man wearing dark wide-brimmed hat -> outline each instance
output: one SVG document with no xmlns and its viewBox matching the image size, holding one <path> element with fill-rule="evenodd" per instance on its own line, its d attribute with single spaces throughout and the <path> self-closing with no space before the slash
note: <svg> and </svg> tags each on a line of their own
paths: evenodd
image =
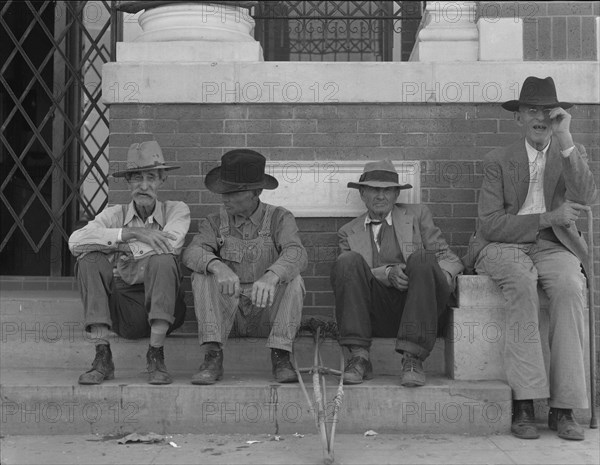
<svg viewBox="0 0 600 465">
<path fill-rule="evenodd" d="M 512 435 L 522 439 L 536 439 L 539 435 L 535 422 L 533 399 L 549 398 L 548 425 L 563 439 L 584 440 L 584 433 L 573 417 L 572 408 L 588 408 L 584 363 L 584 325 L 583 321 L 585 278 L 581 270 L 593 266 L 587 258 L 586 243 L 579 233 L 575 222 L 584 206 L 592 203 L 596 197 L 596 184 L 587 163 L 587 155 L 583 146 L 574 142 L 570 131 L 571 115 L 566 111 L 572 104 L 558 100 L 553 78 L 527 77 L 522 87 L 519 99 L 506 102 L 501 107 L 514 113 L 515 120 L 522 130 L 522 136 L 512 145 L 494 150 L 485 157 L 485 172 L 479 200 L 479 227 L 470 244 L 468 255 L 463 258 L 467 267 L 474 266 L 477 273 L 488 275 L 498 284 L 506 301 L 506 342 L 504 350 L 504 366 L 513 397 Z M 546 370 L 538 326 L 538 284 L 548 294 L 550 319 L 549 338 L 550 356 L 548 374 Z"/>
<path fill-rule="evenodd" d="M 276 381 L 283 383 L 298 381 L 290 360 L 293 341 L 300 324 L 304 293 L 304 285 L 300 273 L 307 267 L 307 254 L 300 240 L 295 219 L 289 210 L 261 202 L 259 197 L 263 189 L 276 189 L 279 181 L 265 173 L 266 158 L 254 150 L 236 149 L 223 155 L 220 166 L 210 171 L 205 178 L 206 189 L 221 195 L 223 205 L 219 212 L 199 221 L 199 232 L 183 253 L 183 263 L 193 271 L 192 282 L 196 314 L 198 322 L 199 341 L 204 352 L 204 361 L 192 379 L 192 383 L 201 385 L 212 384 L 223 377 L 223 347 L 228 337 L 233 336 L 268 337 L 266 344 L 271 350 L 272 372 Z"/>
<path fill-rule="evenodd" d="M 128 151 L 126 168 L 112 173 L 115 178 L 124 178 L 131 192 L 131 202 L 106 208 L 84 227 L 72 233 L 69 239 L 70 250 L 77 258 L 76 273 L 84 306 L 85 329 L 89 334 L 89 340 L 95 344 L 96 354 L 91 369 L 79 377 L 79 384 L 96 384 L 114 378 L 114 366 L 109 341 L 111 331 L 127 339 L 150 338 L 146 359 L 149 384 L 170 384 L 172 379 L 165 366 L 163 349 L 166 334 L 183 324 L 186 308 L 180 288 L 181 276 L 178 259 L 190 224 L 190 210 L 182 201 L 158 201 L 158 190 L 167 177 L 166 172 L 179 167 L 166 164 L 160 147 L 156 141 L 131 144 Z"/>
<path fill-rule="evenodd" d="M 350 354 L 343 376 L 346 384 L 358 384 L 373 377 L 369 351 L 373 337 L 396 338 L 395 350 L 403 355 L 400 385 L 411 387 L 425 385 L 425 374 L 422 364 L 433 348 L 438 332 L 438 323 L 445 313 L 448 299 L 453 289 L 456 276 L 464 269 L 459 259 L 449 248 L 439 228 L 435 226 L 429 209 L 423 205 L 397 203 L 400 191 L 413 186 L 399 184 L 399 178 L 392 161 L 384 160 L 367 163 L 358 182 L 349 182 L 347 187 L 358 189 L 367 211 L 341 228 L 338 233 L 340 254 L 332 271 L 331 278 L 335 296 L 337 322 L 340 334 L 339 343 L 348 349 Z"/>
</svg>

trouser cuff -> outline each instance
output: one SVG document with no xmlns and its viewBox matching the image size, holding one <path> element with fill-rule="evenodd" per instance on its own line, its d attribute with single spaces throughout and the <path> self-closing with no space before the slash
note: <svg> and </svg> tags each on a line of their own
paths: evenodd
<svg viewBox="0 0 600 465">
<path fill-rule="evenodd" d="M 418 345 L 412 342 L 405 340 L 397 340 L 395 348 L 396 352 L 406 352 L 418 358 L 423 362 L 430 354 L 430 352 Z"/>
</svg>

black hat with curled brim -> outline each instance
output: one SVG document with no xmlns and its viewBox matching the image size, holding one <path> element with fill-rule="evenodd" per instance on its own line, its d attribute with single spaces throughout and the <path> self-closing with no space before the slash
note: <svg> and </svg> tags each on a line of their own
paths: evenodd
<svg viewBox="0 0 600 465">
<path fill-rule="evenodd" d="M 553 108 L 560 107 L 566 110 L 574 105 L 568 102 L 559 102 L 557 96 L 555 84 L 551 76 L 544 79 L 531 76 L 526 78 L 521 89 L 518 100 L 511 100 L 501 104 L 504 109 L 515 112 L 518 111 L 521 105 L 528 105 L 546 108 Z"/>
<path fill-rule="evenodd" d="M 272 190 L 277 188 L 279 184 L 276 178 L 265 173 L 266 160 L 264 156 L 255 151 L 247 149 L 238 149 L 227 152 L 223 155 L 221 161 L 221 166 L 215 168 L 208 172 L 205 179 L 206 188 L 212 192 L 219 194 L 247 191 L 257 189 L 265 189 Z"/>
</svg>

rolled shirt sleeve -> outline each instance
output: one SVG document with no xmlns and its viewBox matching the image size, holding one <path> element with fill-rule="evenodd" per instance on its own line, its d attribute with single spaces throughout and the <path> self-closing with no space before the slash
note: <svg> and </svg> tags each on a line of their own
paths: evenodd
<svg viewBox="0 0 600 465">
<path fill-rule="evenodd" d="M 121 211 L 121 205 L 116 205 L 105 209 L 101 212 L 91 221 L 84 227 L 73 232 L 69 238 L 68 244 L 71 252 L 75 257 L 94 251 L 100 251 L 106 253 L 117 252 L 119 245 L 119 233 L 122 226 Z"/>
</svg>

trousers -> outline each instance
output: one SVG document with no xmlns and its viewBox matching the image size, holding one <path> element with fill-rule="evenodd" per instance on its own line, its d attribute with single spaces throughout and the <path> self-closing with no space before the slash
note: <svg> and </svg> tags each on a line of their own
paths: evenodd
<svg viewBox="0 0 600 465">
<path fill-rule="evenodd" d="M 185 318 L 186 307 L 180 287 L 181 277 L 177 260 L 173 255 L 167 254 L 154 255 L 149 258 L 144 275 L 144 283 L 129 285 L 113 274 L 113 266 L 105 253 L 93 252 L 84 256 L 77 262 L 76 271 L 80 293 L 84 306 L 84 321 L 86 332 L 92 325 L 105 324 L 114 332 L 127 339 L 136 339 L 150 337 L 151 320 L 164 320 L 170 323 L 169 333 L 181 326 Z"/>
<path fill-rule="evenodd" d="M 280 349 L 291 352 L 293 342 L 301 322 L 302 308 L 305 292 L 303 280 L 300 274 L 288 283 L 280 283 L 277 287 L 273 304 L 265 308 L 260 308 L 253 306 L 250 299 L 252 283 L 242 285 L 241 295 L 237 297 L 220 294 L 217 282 L 213 275 L 206 275 L 198 273 L 192 273 L 192 284 L 198 328 L 199 343 L 216 342 L 224 345 L 228 337 L 267 337 L 267 347 L 274 349 Z"/>
<path fill-rule="evenodd" d="M 504 368 L 515 399 L 549 398 L 549 406 L 557 408 L 588 408 L 588 401 L 585 384 L 584 349 L 584 306 L 585 278 L 581 271 L 579 260 L 560 243 L 539 239 L 536 243 L 526 244 L 490 243 L 481 251 L 475 264 L 476 273 L 489 275 L 500 288 L 506 302 L 506 334 L 503 355 Z M 539 330 L 539 302 L 537 288 L 538 282 L 549 297 L 549 336 L 550 360 L 544 361 Z"/>
<path fill-rule="evenodd" d="M 372 337 L 396 338 L 396 351 L 409 353 L 423 360 L 427 358 L 433 348 L 438 332 L 438 323 L 446 312 L 450 289 L 443 271 L 439 266 L 434 253 L 422 250 L 413 252 L 408 258 L 405 271 L 409 282 L 407 291 L 401 291 L 392 287 L 387 287 L 374 277 L 367 262 L 360 254 L 351 251 L 342 253 L 338 258 L 331 274 L 331 280 L 335 295 L 336 315 L 340 336 L 339 345 L 355 345 L 370 348 Z"/>
</svg>

